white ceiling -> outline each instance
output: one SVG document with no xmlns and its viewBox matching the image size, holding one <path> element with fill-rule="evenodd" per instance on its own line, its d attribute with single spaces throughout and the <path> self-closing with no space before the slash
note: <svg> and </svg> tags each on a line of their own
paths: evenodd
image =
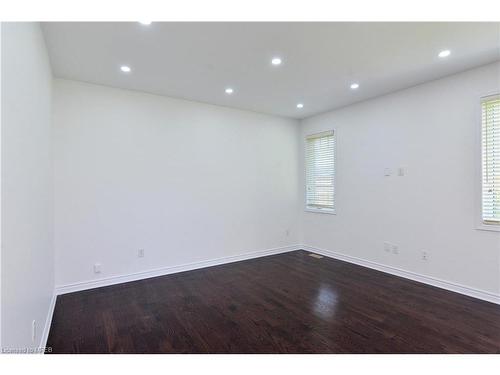
<svg viewBox="0 0 500 375">
<path fill-rule="evenodd" d="M 149 27 L 135 22 L 123 23 L 44 23 L 43 28 L 55 76 L 63 78 L 83 81 L 243 109 L 297 118 L 302 118 L 428 81 L 500 59 L 500 23 L 168 23 L 154 22 Z M 442 49 L 451 49 L 451 56 L 441 60 L 437 55 Z M 276 55 L 283 59 L 282 66 L 273 66 L 270 61 Z M 122 65 L 130 65 L 132 73 L 124 74 L 118 69 Z M 350 90 L 351 82 L 360 82 L 359 90 Z M 230 86 L 235 90 L 232 95 L 225 94 L 224 89 Z M 304 103 L 304 108 L 300 110 L 295 107 L 298 102 Z"/>
</svg>

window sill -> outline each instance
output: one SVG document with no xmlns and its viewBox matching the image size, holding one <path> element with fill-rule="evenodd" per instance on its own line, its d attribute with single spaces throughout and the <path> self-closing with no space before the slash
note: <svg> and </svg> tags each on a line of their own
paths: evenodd
<svg viewBox="0 0 500 375">
<path fill-rule="evenodd" d="M 336 211 L 332 209 L 326 209 L 314 208 L 306 207 L 305 210 L 307 212 L 318 213 L 325 214 L 336 215 Z"/>
<path fill-rule="evenodd" d="M 477 230 L 488 231 L 500 232 L 500 225 L 479 223 L 476 227 Z"/>
</svg>

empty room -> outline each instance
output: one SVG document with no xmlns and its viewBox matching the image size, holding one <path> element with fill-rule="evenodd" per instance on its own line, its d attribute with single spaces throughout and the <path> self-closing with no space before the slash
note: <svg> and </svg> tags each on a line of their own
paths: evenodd
<svg viewBox="0 0 500 375">
<path fill-rule="evenodd" d="M 87 354 L 108 353 L 149 354 L 257 354 L 500 353 L 500 22 L 186 22 L 133 20 L 126 22 L 1 22 L 1 347 L 3 353 Z"/>
</svg>

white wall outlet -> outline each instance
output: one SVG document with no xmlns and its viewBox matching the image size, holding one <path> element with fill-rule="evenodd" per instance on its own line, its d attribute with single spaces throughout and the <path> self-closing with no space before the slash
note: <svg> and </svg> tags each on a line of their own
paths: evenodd
<svg viewBox="0 0 500 375">
<path fill-rule="evenodd" d="M 36 320 L 33 320 L 32 323 L 32 342 L 34 343 L 36 339 Z"/>
<path fill-rule="evenodd" d="M 144 249 L 138 249 L 138 257 L 142 258 L 143 256 L 144 258 L 145 253 Z"/>
<path fill-rule="evenodd" d="M 384 251 L 386 252 L 390 252 L 391 250 L 391 244 L 388 242 L 384 242 Z"/>
<path fill-rule="evenodd" d="M 406 172 L 406 168 L 404 167 L 399 167 L 398 170 L 398 176 L 405 176 Z"/>
<path fill-rule="evenodd" d="M 399 254 L 399 249 L 398 245 L 392 244 L 392 253 L 395 254 Z"/>
<path fill-rule="evenodd" d="M 424 250 L 421 253 L 421 258 L 423 261 L 427 261 L 428 259 L 428 252 Z"/>
<path fill-rule="evenodd" d="M 101 264 L 99 263 L 95 263 L 94 266 L 94 273 L 98 274 L 101 273 Z"/>
<path fill-rule="evenodd" d="M 384 176 L 391 176 L 391 169 L 389 168 L 385 168 L 384 171 Z"/>
</svg>

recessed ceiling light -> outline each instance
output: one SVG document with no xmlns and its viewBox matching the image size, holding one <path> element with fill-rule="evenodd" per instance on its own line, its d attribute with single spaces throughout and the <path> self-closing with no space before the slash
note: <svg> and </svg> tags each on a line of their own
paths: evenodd
<svg viewBox="0 0 500 375">
<path fill-rule="evenodd" d="M 226 88 L 225 91 L 226 94 L 231 94 L 235 91 L 231 88 Z"/>
<path fill-rule="evenodd" d="M 351 89 L 357 89 L 359 88 L 359 84 L 357 83 L 352 83 L 350 86 Z"/>
<path fill-rule="evenodd" d="M 140 24 L 145 25 L 151 25 L 152 22 L 150 21 L 139 21 Z"/>
<path fill-rule="evenodd" d="M 448 57 L 451 53 L 451 51 L 449 50 L 444 50 L 440 52 L 439 52 L 438 56 L 441 58 Z"/>
<path fill-rule="evenodd" d="M 299 103 L 295 106 L 299 109 L 301 109 L 305 106 L 301 103 Z"/>
<path fill-rule="evenodd" d="M 131 68 L 128 66 L 124 65 L 120 67 L 120 70 L 125 73 L 127 73 L 131 72 Z"/>
<path fill-rule="evenodd" d="M 272 64 L 275 65 L 280 65 L 282 63 L 282 59 L 278 57 L 274 57 L 271 61 Z"/>
</svg>

